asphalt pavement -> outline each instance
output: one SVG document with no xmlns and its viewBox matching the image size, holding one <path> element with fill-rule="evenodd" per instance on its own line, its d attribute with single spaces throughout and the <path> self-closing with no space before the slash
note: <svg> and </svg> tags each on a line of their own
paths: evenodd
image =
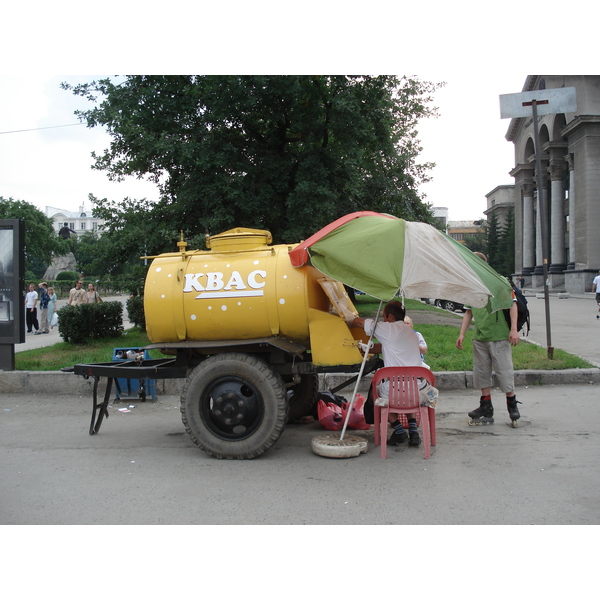
<svg viewBox="0 0 600 600">
<path fill-rule="evenodd" d="M 592 364 L 600 367 L 600 345 L 599 341 L 600 325 L 600 313 L 593 293 L 573 294 L 563 297 L 556 293 L 549 294 L 549 309 L 547 313 L 545 299 L 536 297 L 542 290 L 525 290 L 532 322 L 532 328 L 526 340 L 537 343 L 545 348 L 552 347 L 562 349 L 572 354 L 580 356 Z"/>
<path fill-rule="evenodd" d="M 311 452 L 311 439 L 325 432 L 318 422 L 288 425 L 275 445 L 255 460 L 238 461 L 213 459 L 194 445 L 182 427 L 178 396 L 162 396 L 155 402 L 127 401 L 113 404 L 97 436 L 88 434 L 91 406 L 90 396 L 7 394 L 0 395 L 0 524 L 291 525 L 453 524 L 458 525 L 600 525 L 600 408 L 595 387 L 558 385 L 525 387 L 519 390 L 521 417 L 517 428 L 512 428 L 499 393 L 495 395 L 496 423 L 485 426 L 468 426 L 466 413 L 479 403 L 475 390 L 458 390 L 441 393 L 436 413 L 438 440 L 429 460 L 423 458 L 423 447 L 389 447 L 387 459 L 382 460 L 371 431 L 347 431 L 368 439 L 368 452 L 357 457 L 344 459 L 323 458 Z"/>
<path fill-rule="evenodd" d="M 206 456 L 184 433 L 177 394 L 160 394 L 157 401 L 114 401 L 98 435 L 90 436 L 91 393 L 27 393 L 13 389 L 0 395 L 0 524 L 265 524 L 357 525 L 362 524 L 600 525 L 600 409 L 597 384 L 523 385 L 517 389 L 522 417 L 517 428 L 510 427 L 500 391 L 495 390 L 496 423 L 489 426 L 468 426 L 466 413 L 478 404 L 478 392 L 472 389 L 446 390 L 440 394 L 437 410 L 438 442 L 429 460 L 424 460 L 422 448 L 388 448 L 388 459 L 381 459 L 371 431 L 353 433 L 364 436 L 370 444 L 367 453 L 351 459 L 328 459 L 311 452 L 311 438 L 324 432 L 319 423 L 288 425 L 272 449 L 252 461 L 222 461 Z M 562 299 L 550 297 L 551 343 L 599 365 L 597 307 L 591 294 Z M 546 347 L 545 303 L 530 292 L 527 296 L 533 321 L 529 339 Z M 52 343 L 51 335 L 40 335 L 25 343 Z"/>
</svg>

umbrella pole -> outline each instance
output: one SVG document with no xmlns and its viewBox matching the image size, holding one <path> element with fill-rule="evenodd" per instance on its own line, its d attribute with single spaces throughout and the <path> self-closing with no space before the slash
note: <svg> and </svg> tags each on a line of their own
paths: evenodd
<svg viewBox="0 0 600 600">
<path fill-rule="evenodd" d="M 347 413 L 343 428 L 340 436 L 340 440 L 343 440 L 344 436 L 349 420 L 355 401 L 358 389 L 362 376 L 368 356 L 368 350 L 364 354 L 363 359 L 357 380 L 355 383 L 351 401 Z M 380 301 L 375 321 L 375 326 L 377 323 L 383 302 L 383 301 Z M 374 334 L 375 327 L 373 327 L 373 331 L 369 339 L 369 346 Z"/>
</svg>

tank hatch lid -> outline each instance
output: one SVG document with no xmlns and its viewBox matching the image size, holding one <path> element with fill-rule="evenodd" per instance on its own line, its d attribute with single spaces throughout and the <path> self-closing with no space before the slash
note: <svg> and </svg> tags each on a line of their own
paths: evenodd
<svg viewBox="0 0 600 600">
<path fill-rule="evenodd" d="M 226 231 L 216 235 L 210 236 L 207 240 L 207 247 L 216 252 L 238 251 L 249 250 L 266 246 L 272 243 L 272 236 L 270 232 L 266 230 L 253 229 L 240 227 Z"/>
</svg>

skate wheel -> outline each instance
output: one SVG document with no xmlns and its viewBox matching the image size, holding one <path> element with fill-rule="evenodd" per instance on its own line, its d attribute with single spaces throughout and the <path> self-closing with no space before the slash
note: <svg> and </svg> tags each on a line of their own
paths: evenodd
<svg viewBox="0 0 600 600">
<path fill-rule="evenodd" d="M 474 426 L 479 426 L 492 425 L 494 422 L 493 418 L 489 419 L 481 420 L 474 420 L 470 418 L 468 421 L 468 425 L 471 426 L 476 425 Z"/>
<path fill-rule="evenodd" d="M 511 423 L 512 428 L 516 428 L 517 426 L 517 421 L 515 420 L 514 419 Z"/>
<path fill-rule="evenodd" d="M 340 440 L 340 433 L 334 433 L 319 435 L 312 439 L 311 447 L 314 453 L 321 456 L 333 458 L 347 458 L 359 456 L 362 453 L 366 453 L 368 447 L 368 443 L 366 439 L 359 436 L 345 435 L 343 440 Z"/>
</svg>

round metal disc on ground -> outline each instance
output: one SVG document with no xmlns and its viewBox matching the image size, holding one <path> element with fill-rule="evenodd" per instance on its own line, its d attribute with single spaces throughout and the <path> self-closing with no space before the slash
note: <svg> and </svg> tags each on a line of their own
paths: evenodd
<svg viewBox="0 0 600 600">
<path fill-rule="evenodd" d="M 312 439 L 312 450 L 315 454 L 326 457 L 337 458 L 344 458 L 355 457 L 367 451 L 368 443 L 366 439 L 359 436 L 345 435 L 343 440 L 340 440 L 341 433 L 331 433 L 317 436 Z"/>
</svg>

